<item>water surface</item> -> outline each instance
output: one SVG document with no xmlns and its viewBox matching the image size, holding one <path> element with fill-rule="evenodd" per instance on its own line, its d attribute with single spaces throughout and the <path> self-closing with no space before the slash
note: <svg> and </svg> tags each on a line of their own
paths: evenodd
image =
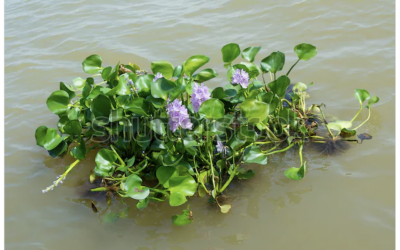
<svg viewBox="0 0 400 250">
<path fill-rule="evenodd" d="M 191 1 L 37 1 L 6 0 L 5 5 L 5 238 L 7 249 L 103 249 L 170 250 L 275 249 L 393 249 L 395 224 L 395 154 L 394 148 L 395 64 L 394 1 L 300 1 L 241 1 L 237 0 Z M 136 210 L 134 201 L 128 201 L 127 205 L 114 204 L 107 210 L 117 212 L 129 205 L 128 217 L 110 225 L 103 222 L 106 207 L 104 199 L 95 200 L 101 212 L 94 215 L 87 196 L 81 191 L 93 166 L 94 157 L 93 153 L 70 174 L 63 185 L 46 194 L 41 193 L 73 160 L 70 156 L 63 159 L 52 159 L 44 149 L 35 145 L 34 132 L 39 125 L 56 126 L 57 117 L 47 110 L 45 102 L 50 93 L 57 90 L 60 81 L 71 83 L 74 77 L 88 77 L 81 71 L 81 62 L 88 54 L 102 55 L 104 65 L 114 65 L 118 62 L 133 62 L 149 70 L 150 61 L 163 59 L 178 65 L 194 54 L 204 54 L 212 58 L 208 66 L 216 69 L 220 76 L 206 83 L 211 87 L 223 86 L 227 83 L 220 50 L 223 45 L 231 42 L 239 43 L 243 49 L 249 46 L 263 46 L 255 62 L 278 50 L 286 54 L 285 73 L 296 59 L 292 47 L 303 42 L 315 44 L 319 51 L 316 57 L 307 62 L 300 62 L 291 73 L 292 82 L 315 82 L 310 92 L 310 103 L 326 103 L 326 112 L 342 119 L 351 119 L 357 111 L 358 105 L 353 96 L 354 88 L 363 88 L 380 97 L 380 102 L 372 111 L 372 118 L 361 131 L 373 135 L 374 139 L 352 147 L 340 156 L 328 157 L 307 149 L 305 155 L 309 168 L 306 178 L 299 182 L 287 180 L 282 173 L 286 168 L 299 165 L 297 153 L 291 151 L 271 157 L 267 166 L 251 165 L 257 174 L 253 179 L 237 182 L 226 192 L 233 207 L 229 214 L 221 214 L 215 206 L 208 205 L 206 199 L 193 198 L 189 200 L 195 221 L 186 227 L 172 226 L 170 215 L 182 212 L 182 207 L 171 208 L 168 204 L 153 204 L 143 211 Z M 357 122 L 366 118 L 364 111 Z"/>
</svg>

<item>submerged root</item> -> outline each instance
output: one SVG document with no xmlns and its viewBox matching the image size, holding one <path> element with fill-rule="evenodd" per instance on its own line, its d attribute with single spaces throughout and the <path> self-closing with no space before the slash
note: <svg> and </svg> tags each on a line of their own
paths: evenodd
<svg viewBox="0 0 400 250">
<path fill-rule="evenodd" d="M 330 155 L 337 155 L 343 153 L 351 147 L 351 145 L 349 141 L 345 141 L 340 139 L 341 138 L 336 139 L 328 138 L 327 139 L 315 141 L 312 142 L 312 147 L 314 150 L 323 154 Z"/>
</svg>

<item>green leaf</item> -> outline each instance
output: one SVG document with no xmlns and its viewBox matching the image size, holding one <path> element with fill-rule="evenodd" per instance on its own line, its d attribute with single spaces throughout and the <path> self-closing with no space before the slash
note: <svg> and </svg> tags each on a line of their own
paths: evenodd
<svg viewBox="0 0 400 250">
<path fill-rule="evenodd" d="M 209 62 L 210 58 L 203 55 L 195 55 L 186 60 L 186 61 L 183 65 L 183 71 L 186 75 L 191 76 L 192 76 L 195 71 L 204 65 Z"/>
<path fill-rule="evenodd" d="M 90 74 L 94 74 L 98 73 L 101 69 L 102 59 L 100 56 L 96 55 L 92 55 L 88 57 L 82 62 L 83 71 L 86 73 Z"/>
<path fill-rule="evenodd" d="M 59 115 L 67 111 L 69 102 L 69 94 L 66 92 L 62 90 L 58 90 L 58 91 L 53 92 L 49 97 L 46 102 L 48 109 L 55 114 Z"/>
<path fill-rule="evenodd" d="M 209 80 L 218 76 L 218 74 L 212 69 L 204 69 L 197 74 L 193 76 L 195 81 L 200 82 L 204 82 Z"/>
<path fill-rule="evenodd" d="M 108 176 L 113 167 L 114 162 L 117 160 L 117 156 L 113 151 L 103 148 L 97 153 L 97 154 L 95 158 L 96 165 L 95 169 L 95 173 L 100 176 L 104 176 L 102 177 Z"/>
<path fill-rule="evenodd" d="M 171 100 L 175 99 L 184 89 L 179 88 L 176 83 L 175 83 L 164 78 L 160 78 L 156 80 L 156 81 L 152 83 L 151 88 L 151 95 L 155 98 L 161 98 L 165 100 L 167 100 L 169 96 Z"/>
<path fill-rule="evenodd" d="M 81 108 L 78 107 L 74 108 L 70 108 L 72 109 L 68 110 L 67 115 L 69 120 L 77 120 L 79 119 L 80 109 Z"/>
<path fill-rule="evenodd" d="M 173 73 L 173 77 L 180 77 L 181 75 L 182 69 L 183 71 L 183 66 L 181 65 L 177 65 L 179 66 L 176 66 Z"/>
<path fill-rule="evenodd" d="M 317 50 L 316 47 L 310 44 L 303 43 L 294 47 L 294 51 L 297 55 L 299 59 L 306 61 L 307 61 L 312 58 L 317 54 Z"/>
<path fill-rule="evenodd" d="M 284 124 L 290 124 L 294 121 L 295 121 L 298 116 L 299 115 L 295 112 L 290 109 L 292 108 L 283 108 L 279 113 L 278 117 L 280 122 Z"/>
<path fill-rule="evenodd" d="M 150 95 L 151 96 L 147 96 L 146 99 L 149 102 L 156 108 L 158 109 L 165 106 L 165 100 L 161 98 L 154 98 L 154 97 Z"/>
<path fill-rule="evenodd" d="M 243 50 L 241 55 L 243 59 L 244 59 L 250 62 L 253 62 L 257 53 L 260 51 L 261 47 L 261 46 L 259 47 L 249 47 Z"/>
<path fill-rule="evenodd" d="M 41 126 L 36 129 L 35 134 L 36 142 L 38 146 L 44 147 L 46 134 L 48 129 L 46 126 Z"/>
<path fill-rule="evenodd" d="M 82 131 L 82 128 L 79 121 L 77 120 L 73 120 L 68 122 L 67 122 L 63 128 L 65 133 L 73 136 L 75 135 L 80 136 Z"/>
<path fill-rule="evenodd" d="M 285 55 L 281 52 L 277 51 L 279 52 L 274 52 L 269 55 L 268 57 L 264 58 L 261 62 L 261 67 L 262 69 L 265 73 L 270 71 L 271 73 L 275 73 L 282 70 L 285 63 Z"/>
<path fill-rule="evenodd" d="M 142 180 L 138 175 L 134 174 L 131 174 L 126 180 L 125 185 L 127 193 L 128 196 L 134 199 L 138 200 L 142 200 L 148 197 L 148 196 L 150 192 L 149 188 L 141 185 L 142 184 Z"/>
<path fill-rule="evenodd" d="M 146 96 L 150 95 L 150 91 L 154 76 L 150 75 L 142 75 L 138 77 L 135 83 L 136 89 L 138 90 L 138 94 L 141 96 Z"/>
<path fill-rule="evenodd" d="M 173 215 L 172 217 L 172 221 L 174 225 L 181 226 L 186 225 L 192 223 L 192 220 L 190 216 L 190 211 L 188 210 L 183 210 L 181 215 Z"/>
<path fill-rule="evenodd" d="M 334 122 L 328 123 L 327 126 L 329 129 L 338 131 L 342 131 L 342 129 L 350 129 L 352 126 L 352 122 L 348 121 L 336 121 Z"/>
<path fill-rule="evenodd" d="M 149 102 L 146 99 L 139 97 L 130 101 L 125 105 L 125 109 L 133 112 L 134 113 L 139 114 L 137 115 L 149 116 L 151 112 L 151 106 Z"/>
<path fill-rule="evenodd" d="M 211 98 L 211 99 L 204 101 L 201 105 L 198 112 L 202 117 L 213 120 L 219 119 L 224 117 L 225 113 L 224 105 L 219 99 Z"/>
<path fill-rule="evenodd" d="M 75 90 L 69 85 L 67 85 L 62 82 L 60 82 L 60 90 L 62 90 L 68 93 L 69 94 L 69 98 L 71 99 L 75 97 L 76 95 Z"/>
<path fill-rule="evenodd" d="M 169 186 L 169 179 L 174 176 L 179 176 L 178 171 L 176 171 L 176 168 L 171 166 L 162 166 L 158 168 L 156 172 L 156 176 L 160 184 L 161 184 L 166 188 L 170 187 Z"/>
<path fill-rule="evenodd" d="M 292 168 L 287 169 L 284 173 L 287 178 L 294 180 L 300 180 L 304 178 L 306 169 L 306 162 L 304 162 L 304 164 L 299 168 L 292 167 Z"/>
<path fill-rule="evenodd" d="M 367 104 L 366 108 L 370 108 L 371 106 L 372 105 L 379 102 L 379 98 L 376 96 L 372 96 L 368 101 L 368 106 Z"/>
<path fill-rule="evenodd" d="M 294 91 L 292 92 L 296 91 L 303 92 L 301 91 L 306 91 L 308 87 L 305 83 L 299 82 L 297 82 L 293 87 L 292 90 Z"/>
<path fill-rule="evenodd" d="M 248 170 L 244 173 L 239 173 L 238 175 L 238 179 L 249 179 L 253 177 L 254 177 L 255 173 L 254 170 L 248 169 L 250 170 Z"/>
<path fill-rule="evenodd" d="M 273 93 L 272 92 L 268 92 L 266 93 L 261 93 L 263 94 L 259 95 L 261 100 L 262 101 L 268 104 L 269 104 L 269 108 L 268 113 L 273 115 L 276 109 L 279 105 L 281 102 L 280 98 Z"/>
<path fill-rule="evenodd" d="M 230 211 L 231 207 L 231 205 L 228 204 L 220 206 L 220 209 L 222 213 L 228 213 Z"/>
<path fill-rule="evenodd" d="M 116 94 L 121 96 L 128 95 L 132 93 L 130 89 L 131 88 L 130 86 L 128 87 L 127 83 L 129 80 L 129 79 L 133 81 L 131 82 L 135 82 L 137 79 L 137 77 L 135 73 L 130 73 L 128 74 L 124 74 L 119 76 L 118 84 L 115 88 L 116 90 Z M 128 78 L 127 80 L 125 79 Z"/>
<path fill-rule="evenodd" d="M 63 140 L 63 139 L 58 133 L 56 129 L 52 128 L 48 128 L 46 132 L 46 135 L 44 139 L 44 143 L 43 145 L 46 150 L 51 150 L 57 147 Z"/>
<path fill-rule="evenodd" d="M 161 61 L 155 61 L 151 63 L 151 69 L 154 75 L 158 74 L 156 73 L 160 73 L 167 79 L 168 79 L 172 78 L 174 70 L 174 69 L 173 65 L 169 62 L 164 60 L 159 60 Z"/>
<path fill-rule="evenodd" d="M 249 124 L 255 124 L 264 121 L 268 116 L 269 108 L 269 104 L 253 99 L 247 99 L 240 105 L 240 109 L 243 114 L 248 120 Z"/>
<path fill-rule="evenodd" d="M 344 128 L 341 130 L 340 136 L 343 137 L 350 137 L 356 135 L 356 130 L 351 130 Z"/>
<path fill-rule="evenodd" d="M 266 165 L 267 163 L 267 156 L 262 153 L 261 149 L 257 146 L 250 146 L 252 147 L 247 147 L 244 151 L 244 158 L 243 158 L 245 163 L 257 163 L 262 165 Z"/>
<path fill-rule="evenodd" d="M 370 96 L 369 92 L 367 90 L 363 89 L 355 89 L 355 95 L 354 93 L 355 98 L 359 101 L 360 105 L 362 105 L 364 101 L 368 99 Z"/>
<path fill-rule="evenodd" d="M 82 139 L 77 147 L 72 148 L 70 152 L 71 156 L 79 160 L 83 160 L 85 158 L 86 154 L 86 148 L 85 143 Z"/>
<path fill-rule="evenodd" d="M 271 90 L 274 93 L 278 96 L 282 98 L 286 96 L 285 95 L 287 89 L 290 84 L 290 79 L 285 75 L 283 75 L 278 78 L 278 79 L 274 81 L 269 83 L 268 86 Z"/>
<path fill-rule="evenodd" d="M 110 75 L 112 71 L 112 67 L 110 66 L 105 68 L 104 68 L 101 73 L 102 78 L 105 82 L 106 81 L 108 80 Z"/>
<path fill-rule="evenodd" d="M 197 184 L 195 180 L 189 175 L 185 176 L 179 176 L 171 177 L 169 180 L 169 189 L 170 193 L 169 204 L 172 206 L 178 206 L 183 204 L 187 201 L 186 196 L 193 196 L 197 188 Z"/>
<path fill-rule="evenodd" d="M 150 127 L 155 133 L 163 136 L 166 135 L 165 125 L 163 121 L 159 119 L 155 119 L 150 121 Z"/>
<path fill-rule="evenodd" d="M 234 43 L 229 43 L 231 44 L 227 44 L 221 49 L 223 60 L 224 63 L 230 65 L 240 54 L 240 49 L 239 45 Z"/>
<path fill-rule="evenodd" d="M 238 65 L 242 65 L 246 66 L 247 70 L 244 70 L 248 72 L 249 76 L 249 78 L 255 78 L 260 74 L 262 73 L 260 68 L 255 64 L 250 62 L 242 62 Z"/>
<path fill-rule="evenodd" d="M 49 155 L 53 157 L 54 158 L 59 157 L 57 156 L 63 155 L 67 152 L 68 148 L 68 144 L 64 141 L 62 141 L 58 146 L 53 149 L 48 151 Z"/>
<path fill-rule="evenodd" d="M 139 200 L 136 206 L 139 210 L 141 210 L 147 207 L 148 204 L 150 199 L 149 198 L 149 197 L 146 198 L 142 200 Z"/>
<path fill-rule="evenodd" d="M 108 118 L 111 112 L 112 108 L 110 99 L 103 95 L 100 95 L 93 99 L 93 100 L 90 105 L 90 109 L 95 118 L 100 117 L 106 117 Z"/>
<path fill-rule="evenodd" d="M 73 83 L 72 83 L 75 88 L 79 90 L 82 90 L 85 86 L 86 82 L 87 81 L 81 78 L 82 77 L 78 77 L 74 79 L 73 78 Z M 90 85 L 89 87 L 91 87 Z"/>
</svg>

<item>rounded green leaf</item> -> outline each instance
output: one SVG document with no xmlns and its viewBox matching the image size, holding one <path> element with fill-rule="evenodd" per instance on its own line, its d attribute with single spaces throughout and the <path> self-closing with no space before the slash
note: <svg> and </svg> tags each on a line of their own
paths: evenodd
<svg viewBox="0 0 400 250">
<path fill-rule="evenodd" d="M 257 163 L 262 165 L 266 165 L 267 163 L 267 156 L 262 153 L 261 149 L 257 146 L 250 146 L 252 147 L 247 147 L 244 151 L 244 155 L 243 159 L 245 163 Z"/>
<path fill-rule="evenodd" d="M 261 47 L 261 46 L 257 47 L 249 47 L 243 50 L 241 55 L 243 59 L 244 59 L 250 62 L 253 62 L 257 53 L 260 51 Z"/>
<path fill-rule="evenodd" d="M 206 56 L 202 55 L 196 55 L 191 57 L 187 60 L 186 61 L 183 66 L 183 71 L 186 75 L 191 76 L 192 76 L 195 71 L 204 65 L 208 62 L 209 62 L 210 58 Z"/>
<path fill-rule="evenodd" d="M 80 136 L 82 131 L 82 128 L 79 121 L 77 120 L 74 120 L 67 122 L 63 128 L 64 132 L 64 133 L 72 135 L 76 135 Z"/>
<path fill-rule="evenodd" d="M 284 97 L 287 89 L 290 84 L 290 79 L 285 75 L 283 75 L 274 81 L 269 83 L 268 86 L 273 93 L 282 98 Z"/>
<path fill-rule="evenodd" d="M 310 44 L 303 43 L 294 47 L 294 52 L 297 54 L 298 58 L 302 60 L 307 61 L 312 58 L 317 54 L 317 48 L 314 46 Z"/>
<path fill-rule="evenodd" d="M 230 211 L 231 207 L 231 205 L 228 204 L 220 206 L 220 209 L 222 213 L 228 213 Z"/>
<path fill-rule="evenodd" d="M 164 136 L 166 133 L 165 126 L 164 122 L 160 119 L 154 119 L 150 121 L 150 128 L 157 134 Z"/>
<path fill-rule="evenodd" d="M 264 72 L 268 72 L 275 73 L 282 70 L 285 63 L 285 54 L 282 54 L 284 53 L 277 51 L 279 52 L 274 52 L 269 55 L 268 57 L 264 58 L 261 62 L 261 67 Z"/>
<path fill-rule="evenodd" d="M 48 109 L 55 114 L 59 115 L 60 114 L 64 113 L 67 110 L 69 102 L 69 94 L 66 92 L 62 90 L 58 90 L 58 91 L 53 92 L 49 97 L 46 102 Z"/>
<path fill-rule="evenodd" d="M 86 73 L 91 74 L 95 74 L 99 72 L 99 70 L 101 70 L 102 59 L 100 56 L 96 55 L 92 55 L 88 57 L 82 62 L 83 71 Z"/>
<path fill-rule="evenodd" d="M 294 180 L 300 180 L 304 178 L 306 169 L 306 162 L 304 162 L 304 164 L 299 168 L 292 167 L 292 168 L 287 169 L 284 173 L 287 178 Z"/>
<path fill-rule="evenodd" d="M 113 163 L 117 160 L 117 156 L 113 151 L 103 148 L 96 154 L 95 160 L 96 164 L 95 169 L 95 173 L 100 176 L 104 176 L 102 177 L 108 176 L 113 167 Z"/>
<path fill-rule="evenodd" d="M 211 98 L 211 99 L 204 101 L 201 105 L 198 112 L 202 117 L 215 120 L 224 117 L 225 113 L 224 105 L 219 99 Z"/>
<path fill-rule="evenodd" d="M 142 200 L 148 197 L 148 196 L 150 192 L 149 188 L 142 186 L 142 180 L 138 175 L 134 174 L 132 174 L 126 179 L 125 186 L 127 193 L 128 196 L 134 199 L 138 200 Z"/>
<path fill-rule="evenodd" d="M 183 204 L 187 201 L 186 196 L 193 196 L 196 191 L 197 187 L 197 184 L 195 180 L 189 175 L 185 176 L 179 176 L 171 177 L 169 180 L 169 187 L 170 195 L 169 202 L 171 206 L 178 206 Z"/>
<path fill-rule="evenodd" d="M 278 117 L 280 122 L 284 124 L 289 124 L 296 120 L 296 119 L 298 116 L 298 114 L 289 108 L 283 108 L 279 113 Z"/>
<path fill-rule="evenodd" d="M 179 88 L 176 83 L 168 80 L 164 78 L 160 78 L 151 84 L 151 95 L 155 98 L 161 98 L 165 100 L 167 100 L 169 96 L 171 100 L 175 99 L 184 89 Z"/>
<path fill-rule="evenodd" d="M 38 146 L 44 147 L 46 134 L 48 129 L 46 126 L 41 126 L 36 129 L 35 134 L 36 142 Z"/>
<path fill-rule="evenodd" d="M 370 96 L 368 91 L 364 89 L 355 89 L 355 93 L 354 95 L 355 97 L 359 102 L 361 106 L 365 100 L 367 100 Z"/>
<path fill-rule="evenodd" d="M 250 78 L 254 78 L 258 76 L 260 73 L 261 75 L 261 70 L 256 64 L 249 62 L 242 62 L 239 64 L 246 66 L 247 70 L 244 70 L 248 72 Z"/>
<path fill-rule="evenodd" d="M 229 43 L 231 44 L 227 44 L 221 49 L 223 60 L 223 62 L 226 64 L 231 64 L 240 54 L 240 49 L 239 45 L 234 43 Z"/>
<path fill-rule="evenodd" d="M 99 95 L 95 98 L 94 98 L 90 105 L 90 109 L 94 116 L 95 117 L 109 117 L 110 114 L 112 109 L 111 103 L 110 99 L 103 95 Z"/>
<path fill-rule="evenodd" d="M 69 85 L 67 85 L 62 82 L 60 82 L 60 90 L 63 90 L 69 94 L 69 98 L 71 99 L 75 97 L 76 95 L 75 90 Z"/>
<path fill-rule="evenodd" d="M 57 145 L 54 149 L 48 151 L 49 155 L 53 157 L 54 158 L 56 158 L 61 155 L 65 155 L 66 154 L 68 149 L 68 145 L 65 141 L 61 141 L 61 143 Z"/>
<path fill-rule="evenodd" d="M 141 96 L 146 96 L 150 95 L 150 91 L 154 76 L 150 75 L 142 75 L 138 77 L 135 83 L 135 86 L 138 91 L 138 94 Z"/>
<path fill-rule="evenodd" d="M 174 225 L 181 226 L 186 225 L 192 223 L 191 215 L 189 210 L 183 210 L 181 215 L 173 215 L 172 217 L 172 221 Z"/>
<path fill-rule="evenodd" d="M 46 132 L 46 134 L 43 145 L 46 150 L 51 150 L 55 148 L 63 141 L 62 137 L 58 134 L 57 130 L 53 128 L 48 128 Z"/>
<path fill-rule="evenodd" d="M 128 95 L 132 93 L 130 89 L 132 87 L 128 87 L 127 85 L 127 81 L 128 83 L 129 79 L 133 81 L 131 82 L 135 82 L 137 79 L 137 77 L 135 73 L 127 73 L 119 76 L 118 85 L 114 88 L 116 88 L 116 94 L 119 95 Z"/>
<path fill-rule="evenodd" d="M 70 152 L 71 156 L 79 160 L 83 160 L 85 158 L 86 154 L 86 148 L 85 143 L 82 139 L 78 146 L 72 148 Z"/>
<path fill-rule="evenodd" d="M 131 111 L 139 115 L 145 116 L 149 116 L 151 112 L 151 105 L 146 99 L 139 97 L 130 101 L 125 105 L 124 109 Z"/>
<path fill-rule="evenodd" d="M 240 105 L 240 109 L 243 114 L 248 120 L 249 123 L 252 124 L 260 123 L 260 122 L 265 120 L 268 116 L 269 110 L 269 104 L 253 99 L 247 99 Z"/>
<path fill-rule="evenodd" d="M 151 63 L 151 69 L 154 75 L 158 74 L 156 73 L 160 73 L 167 79 L 168 79 L 172 78 L 174 70 L 174 69 L 173 65 L 169 62 L 164 60 L 158 60 L 160 61 L 155 61 Z"/>
<path fill-rule="evenodd" d="M 169 179 L 174 176 L 178 176 L 179 175 L 178 172 L 175 167 L 169 166 L 162 166 L 158 168 L 156 172 L 156 176 L 160 184 L 161 184 L 166 188 L 170 187 L 169 186 Z"/>
<path fill-rule="evenodd" d="M 348 121 L 336 121 L 334 122 L 328 123 L 327 126 L 329 129 L 338 131 L 342 131 L 342 129 L 350 129 L 352 126 L 352 122 Z"/>
<path fill-rule="evenodd" d="M 368 106 L 367 104 L 366 108 L 370 108 L 371 106 L 372 105 L 379 102 L 379 98 L 376 96 L 372 96 L 368 101 Z"/>
<path fill-rule="evenodd" d="M 73 78 L 73 83 L 72 83 L 73 85 L 76 89 L 81 90 L 85 87 L 86 82 L 87 81 L 81 78 L 82 77 L 78 77 L 74 79 Z"/>
<path fill-rule="evenodd" d="M 218 76 L 218 74 L 212 69 L 204 69 L 197 74 L 193 76 L 195 81 L 200 82 L 204 82 L 209 80 Z"/>
</svg>

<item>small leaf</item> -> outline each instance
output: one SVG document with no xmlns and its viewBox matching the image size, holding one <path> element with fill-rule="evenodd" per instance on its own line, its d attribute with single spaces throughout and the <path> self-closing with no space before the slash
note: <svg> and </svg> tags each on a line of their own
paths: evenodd
<svg viewBox="0 0 400 250">
<path fill-rule="evenodd" d="M 342 129 L 350 129 L 352 127 L 352 123 L 349 121 L 336 121 L 334 122 L 329 123 L 328 122 L 327 127 L 330 129 L 338 131 L 342 131 Z"/>
<path fill-rule="evenodd" d="M 257 53 L 260 51 L 261 47 L 261 46 L 259 47 L 249 47 L 243 50 L 241 55 L 243 59 L 244 59 L 250 62 L 253 62 Z"/>
<path fill-rule="evenodd" d="M 355 89 L 355 95 L 354 93 L 355 98 L 359 101 L 360 105 L 362 105 L 364 101 L 370 97 L 369 92 L 367 90 L 363 89 Z"/>
<path fill-rule="evenodd" d="M 376 96 L 372 96 L 368 101 L 368 106 L 367 104 L 366 108 L 370 108 L 371 106 L 372 105 L 379 102 L 379 98 Z"/>
<path fill-rule="evenodd" d="M 247 99 L 240 105 L 240 109 L 243 114 L 248 120 L 249 124 L 254 124 L 259 123 L 263 121 L 268 117 L 269 111 L 269 104 L 253 99 Z"/>
<path fill-rule="evenodd" d="M 91 74 L 95 74 L 99 72 L 99 70 L 101 70 L 102 59 L 100 56 L 96 55 L 92 55 L 88 57 L 82 62 L 83 71 L 86 73 Z"/>
<path fill-rule="evenodd" d="M 192 76 L 196 70 L 203 66 L 204 65 L 209 62 L 210 58 L 203 55 L 195 55 L 186 60 L 186 61 L 183 65 L 183 72 L 189 76 Z"/>
<path fill-rule="evenodd" d="M 211 98 L 211 99 L 204 101 L 201 105 L 198 113 L 203 117 L 209 119 L 216 120 L 220 118 L 223 118 L 225 114 L 224 104 L 219 99 Z"/>
<path fill-rule="evenodd" d="M 193 76 L 195 81 L 199 82 L 201 83 L 209 80 L 218 76 L 218 74 L 212 69 L 205 69 L 203 70 L 202 70 L 197 74 Z"/>
<path fill-rule="evenodd" d="M 316 47 L 310 44 L 303 43 L 296 46 L 295 45 L 294 52 L 297 54 L 298 58 L 302 60 L 307 61 L 312 58 L 317 54 L 317 50 Z"/>
<path fill-rule="evenodd" d="M 173 215 L 172 217 L 172 221 L 174 225 L 181 226 L 186 225 L 192 223 L 192 218 L 191 211 L 187 210 L 183 210 L 181 215 Z"/>
<path fill-rule="evenodd" d="M 44 145 L 43 145 L 46 150 L 51 150 L 57 147 L 63 140 L 63 139 L 58 133 L 56 129 L 52 128 L 48 128 L 46 132 L 46 135 L 44 141 Z"/>
<path fill-rule="evenodd" d="M 271 90 L 274 93 L 278 96 L 282 98 L 286 96 L 285 95 L 287 89 L 290 84 L 290 80 L 286 75 L 282 75 L 274 81 L 269 83 L 268 86 Z"/>
<path fill-rule="evenodd" d="M 269 55 L 268 57 L 264 58 L 261 62 L 261 67 L 262 69 L 265 73 L 270 71 L 271 73 L 275 73 L 282 70 L 285 63 L 285 55 L 281 52 L 277 51 L 279 52 L 274 52 Z"/>
<path fill-rule="evenodd" d="M 145 187 L 141 185 L 142 181 L 142 180 L 138 175 L 134 174 L 131 174 L 127 179 L 125 183 L 126 191 L 127 191 L 127 195 L 132 198 L 138 200 L 142 200 L 149 196 L 150 191 L 149 188 Z"/>
<path fill-rule="evenodd" d="M 267 163 L 267 156 L 262 153 L 261 149 L 257 146 L 250 146 L 252 147 L 247 147 L 244 151 L 244 158 L 243 158 L 245 163 L 257 163 L 262 165 L 266 165 Z"/>
<path fill-rule="evenodd" d="M 58 90 L 58 91 L 53 92 L 49 97 L 46 102 L 48 109 L 55 114 L 59 115 L 67 111 L 69 102 L 69 94 L 66 92 L 62 90 Z"/>
<path fill-rule="evenodd" d="M 164 136 L 166 133 L 165 126 L 164 122 L 160 119 L 154 119 L 150 121 L 150 128 L 157 134 Z"/>
<path fill-rule="evenodd" d="M 220 209 L 222 213 L 228 213 L 230 211 L 231 207 L 231 205 L 228 204 L 220 206 Z"/>
<path fill-rule="evenodd" d="M 299 168 L 297 168 L 293 167 L 286 170 L 285 173 L 284 173 L 287 178 L 294 180 L 300 180 L 304 178 L 306 169 L 306 162 L 304 162 L 304 164 Z"/>
<path fill-rule="evenodd" d="M 230 65 L 240 54 L 240 49 L 239 45 L 234 43 L 229 43 L 231 44 L 227 44 L 221 49 L 223 60 L 223 62 Z"/>
<path fill-rule="evenodd" d="M 38 146 L 44 147 L 45 142 L 45 138 L 47 131 L 48 128 L 45 126 L 41 126 L 36 129 L 35 134 L 36 142 Z"/>
<path fill-rule="evenodd" d="M 161 61 L 155 61 L 151 63 L 151 69 L 154 75 L 158 74 L 156 73 L 160 73 L 167 79 L 168 79 L 172 78 L 174 70 L 174 69 L 173 65 L 169 62 L 164 60 L 159 60 Z"/>
</svg>

